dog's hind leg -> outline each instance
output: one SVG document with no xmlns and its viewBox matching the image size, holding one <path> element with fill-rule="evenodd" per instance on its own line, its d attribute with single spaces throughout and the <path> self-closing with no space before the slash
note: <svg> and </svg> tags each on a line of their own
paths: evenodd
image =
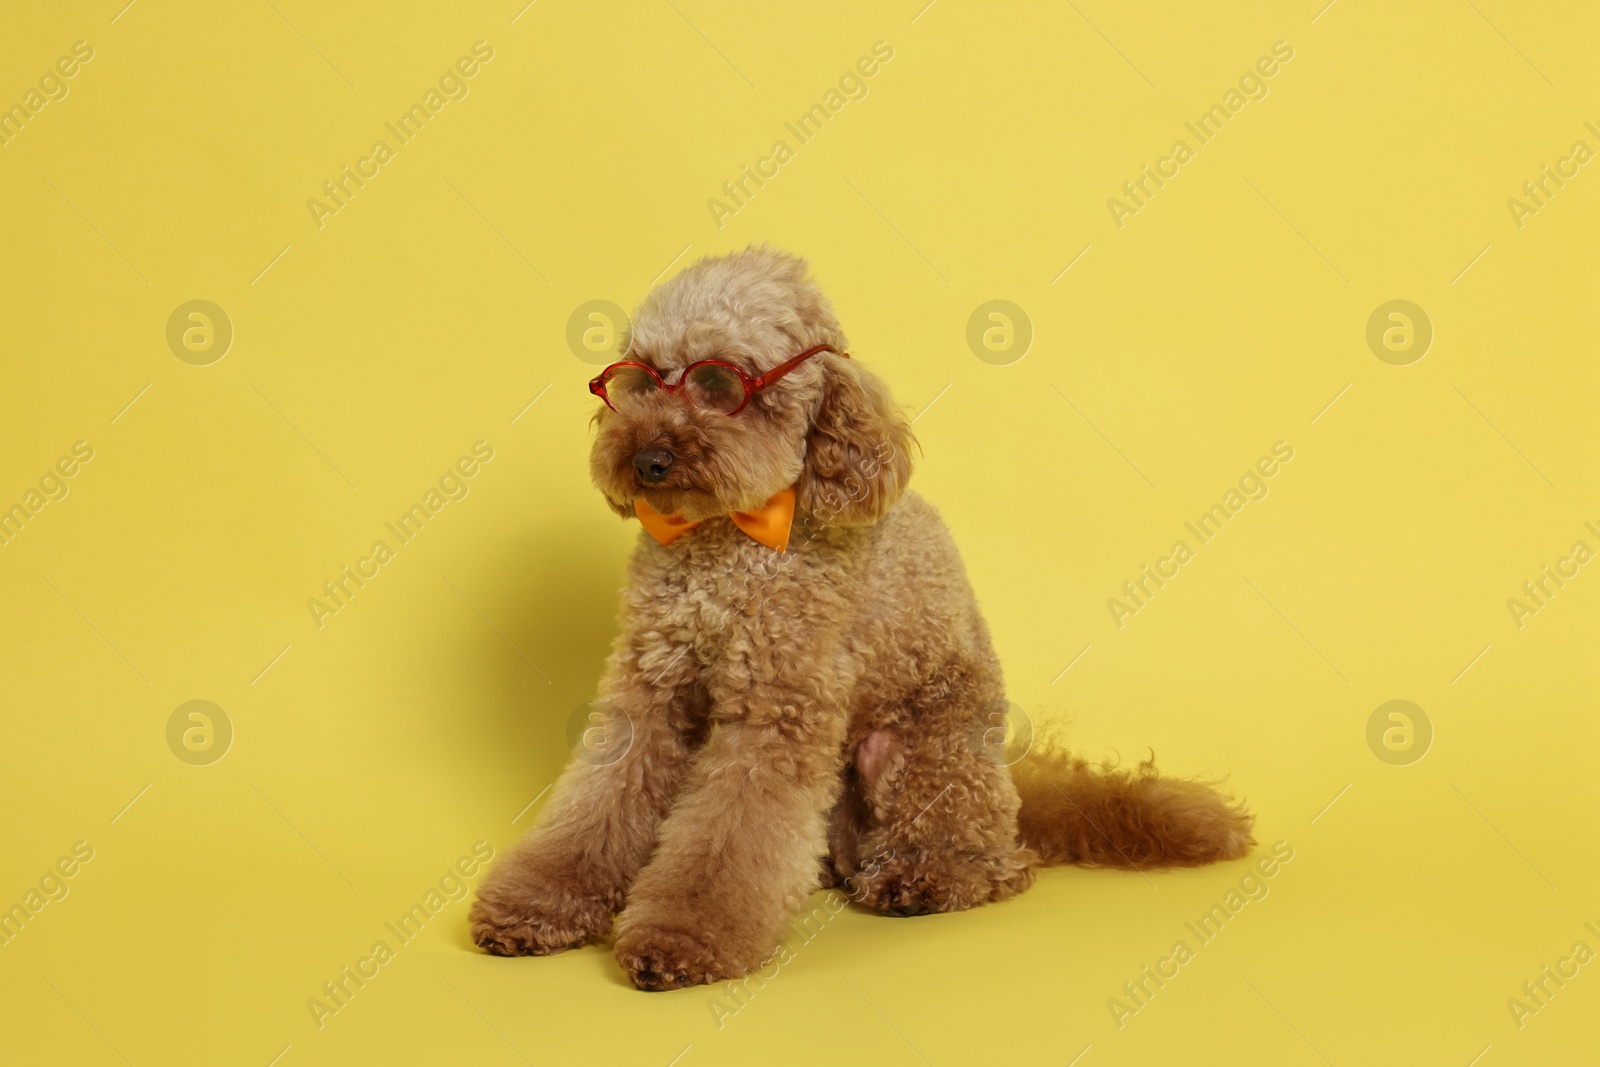
<svg viewBox="0 0 1600 1067">
<path fill-rule="evenodd" d="M 496 955 L 546 955 L 574 947 L 608 932 L 631 884 L 655 847 L 659 826 L 676 797 L 683 770 L 705 732 L 706 697 L 694 675 L 699 666 L 685 648 L 623 641 L 613 655 L 602 687 L 601 720 L 592 727 L 602 744 L 578 751 L 557 782 L 545 810 L 535 827 L 496 862 L 479 888 L 469 916 L 473 941 Z"/>
<path fill-rule="evenodd" d="M 991 723 L 989 713 L 1005 707 L 996 672 L 951 665 L 884 718 L 885 725 L 867 736 L 856 750 L 855 768 L 868 818 L 854 845 L 853 872 L 841 880 L 852 900 L 887 914 L 904 915 L 959 910 L 1010 897 L 1031 886 L 1037 855 L 1017 842 L 1018 796 L 993 733 L 1004 726 L 997 713 Z"/>
</svg>

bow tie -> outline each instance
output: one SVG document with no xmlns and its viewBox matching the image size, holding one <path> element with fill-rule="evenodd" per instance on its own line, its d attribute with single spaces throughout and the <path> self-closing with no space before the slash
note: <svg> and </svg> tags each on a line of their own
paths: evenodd
<svg viewBox="0 0 1600 1067">
<path fill-rule="evenodd" d="M 776 494 L 755 510 L 731 512 L 729 516 L 734 525 L 758 542 L 778 552 L 786 550 L 795 510 L 796 488 L 790 487 Z M 699 524 L 699 520 L 687 520 L 678 515 L 662 515 L 641 498 L 635 500 L 635 511 L 645 530 L 662 545 L 667 545 Z"/>
</svg>

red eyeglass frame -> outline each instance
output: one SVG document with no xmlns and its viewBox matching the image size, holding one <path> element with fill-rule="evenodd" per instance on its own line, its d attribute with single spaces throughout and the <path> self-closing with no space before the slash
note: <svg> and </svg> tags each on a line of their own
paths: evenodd
<svg viewBox="0 0 1600 1067">
<path fill-rule="evenodd" d="M 608 366 L 595 378 L 588 383 L 589 391 L 600 398 L 612 411 L 617 411 L 606 392 L 606 380 L 620 367 L 636 367 L 642 369 L 655 381 L 659 390 L 670 395 L 676 392 L 687 381 L 690 372 L 701 365 L 712 365 L 731 370 L 743 384 L 744 396 L 739 406 L 723 414 L 731 417 L 745 408 L 755 394 L 775 383 L 810 357 L 824 351 L 850 358 L 848 353 L 842 353 L 829 344 L 820 344 L 809 348 L 761 375 L 752 377 L 736 365 L 720 359 L 701 360 L 684 368 L 675 384 L 669 386 L 654 368 L 641 362 L 630 360 L 619 361 Z"/>
</svg>

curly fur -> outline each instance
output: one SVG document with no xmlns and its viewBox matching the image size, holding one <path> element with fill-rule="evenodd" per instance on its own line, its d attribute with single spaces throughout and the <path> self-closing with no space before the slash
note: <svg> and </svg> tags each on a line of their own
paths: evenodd
<svg viewBox="0 0 1600 1067">
<path fill-rule="evenodd" d="M 737 976 L 761 966 L 819 882 L 850 885 L 853 899 L 889 915 L 969 909 L 1026 890 L 1041 862 L 1129 866 L 1186 865 L 1243 857 L 1251 846 L 1249 814 L 1203 783 L 1094 767 L 1048 748 L 1009 768 L 989 745 L 994 709 L 1006 707 L 1001 669 L 956 548 L 935 509 L 908 489 L 913 434 L 883 383 L 858 360 L 825 353 L 806 362 L 732 418 L 660 394 L 644 412 L 599 411 L 590 473 L 611 508 L 629 518 L 639 497 L 659 511 L 706 521 L 667 547 L 640 532 L 622 599 L 619 631 L 601 685 L 601 698 L 632 720 L 633 740 L 624 757 L 603 766 L 575 759 L 558 782 L 543 818 L 487 875 L 470 913 L 473 940 L 496 955 L 539 955 L 615 933 L 615 956 L 640 989 L 666 989 Z M 627 357 L 650 363 L 670 381 L 689 363 L 716 356 L 758 373 L 817 343 L 848 351 L 845 335 L 802 260 L 764 247 L 698 262 L 651 293 L 634 316 Z M 726 514 L 757 506 L 788 485 L 798 485 L 796 521 L 788 550 L 779 556 L 735 529 Z M 647 445 L 674 453 L 667 480 L 647 486 L 635 474 L 631 456 Z"/>
</svg>

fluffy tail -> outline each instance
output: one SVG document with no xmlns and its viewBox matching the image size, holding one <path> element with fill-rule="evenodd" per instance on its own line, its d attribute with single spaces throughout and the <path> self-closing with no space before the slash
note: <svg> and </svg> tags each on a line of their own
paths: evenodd
<svg viewBox="0 0 1600 1067">
<path fill-rule="evenodd" d="M 1251 833 L 1253 815 L 1205 781 L 1158 777 L 1151 758 L 1132 770 L 1091 764 L 1054 748 L 1036 748 L 1011 768 L 1021 800 L 1018 837 L 1049 865 L 1069 863 L 1122 868 L 1193 866 L 1244 857 L 1255 843 Z"/>
</svg>

